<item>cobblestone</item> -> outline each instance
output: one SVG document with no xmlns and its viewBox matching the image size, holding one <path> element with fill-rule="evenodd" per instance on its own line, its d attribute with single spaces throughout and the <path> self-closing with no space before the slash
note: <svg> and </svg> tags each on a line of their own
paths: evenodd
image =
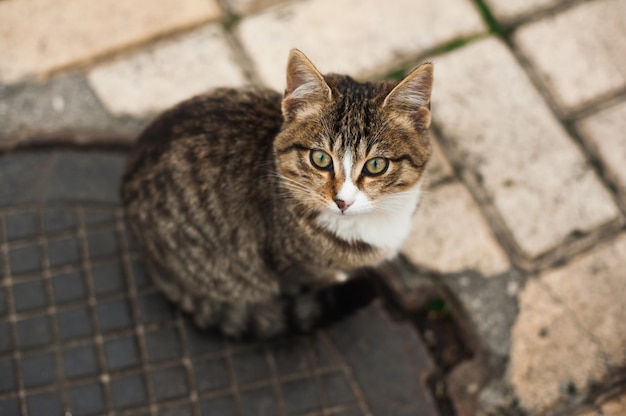
<svg viewBox="0 0 626 416">
<path fill-rule="evenodd" d="M 624 202 L 626 203 L 626 164 L 623 162 L 626 161 L 626 101 L 606 109 L 583 120 L 578 123 L 578 127 L 584 137 L 592 146 L 596 148 L 608 169 L 618 185 Z"/>
<path fill-rule="evenodd" d="M 396 68 L 398 60 L 412 58 L 430 49 L 461 37 L 473 35 L 486 30 L 475 7 L 467 0 L 449 0 L 445 3 L 434 3 L 427 0 L 388 0 L 382 8 L 377 0 L 347 0 L 340 2 L 329 0 L 314 0 L 304 2 L 295 2 L 271 9 L 242 21 L 237 30 L 243 44 L 255 63 L 261 78 L 267 85 L 280 91 L 284 90 L 285 66 L 289 49 L 295 47 L 301 49 L 322 72 L 344 72 L 355 76 L 374 73 L 380 74 Z"/>
<path fill-rule="evenodd" d="M 80 413 L 169 414 L 257 414 L 259 405 L 287 414 L 316 412 L 350 414 L 436 414 L 425 380 L 435 367 L 466 352 L 474 358 L 453 365 L 444 376 L 447 394 L 459 415 L 502 414 L 559 414 L 592 416 L 624 414 L 623 370 L 626 366 L 626 281 L 626 230 L 622 222 L 626 200 L 626 57 L 625 0 L 450 0 L 444 3 L 421 0 L 269 0 L 102 0 L 0 0 L 0 151 L 33 142 L 119 144 L 130 141 L 157 111 L 216 86 L 236 86 L 259 82 L 282 91 L 289 48 L 300 47 L 323 72 L 342 72 L 360 79 L 398 74 L 432 56 L 436 68 L 432 107 L 434 146 L 422 202 L 403 258 L 383 265 L 380 271 L 407 321 L 395 323 L 376 305 L 296 346 L 234 344 L 196 329 L 156 292 L 122 221 L 118 186 L 126 158 L 122 152 L 54 148 L 1 154 L 0 171 L 0 375 L 0 415 Z M 450 320 L 454 348 L 446 345 L 432 320 Z M 418 323 L 423 339 L 416 338 L 412 324 L 423 315 L 430 321 Z M 173 378 L 180 381 L 176 391 L 167 388 Z M 424 346 L 441 362 L 433 363 Z M 442 311 L 434 301 L 444 299 Z"/>
<path fill-rule="evenodd" d="M 626 297 L 626 284 L 623 273 L 626 268 L 626 234 L 609 243 L 561 268 L 543 273 L 539 278 L 528 283 L 519 297 L 520 309 L 519 316 L 513 328 L 510 371 L 510 379 L 524 408 L 537 412 L 552 406 L 558 401 L 567 401 L 569 396 L 585 393 L 592 383 L 601 381 L 612 373 L 613 369 L 623 366 L 626 361 L 626 307 L 623 301 Z"/>
<path fill-rule="evenodd" d="M 4 94 L 0 94 L 0 146 L 5 142 L 16 142 L 33 137 L 52 138 L 69 137 L 80 138 L 100 136 L 133 136 L 141 123 L 130 119 L 117 119 L 107 112 L 91 89 L 82 75 L 70 74 L 57 77 L 47 83 L 17 88 Z"/>
<path fill-rule="evenodd" d="M 220 17 L 221 12 L 215 0 L 165 0 L 157 3 L 149 0 L 136 0 L 128 2 L 110 0 L 94 2 L 87 8 L 82 0 L 21 0 L 0 2 L 0 48 L 3 52 L 3 58 L 0 62 L 0 81 L 6 82 L 19 80 L 32 75 L 44 75 L 53 70 L 144 41 L 158 35 Z"/>
<path fill-rule="evenodd" d="M 582 106 L 589 101 L 598 99 L 615 91 L 626 87 L 626 73 L 622 70 L 626 65 L 626 56 L 623 52 L 626 39 L 626 27 L 623 23 L 623 18 L 626 14 L 626 0 L 600 0 L 582 3 L 560 14 L 530 24 L 519 29 L 514 36 L 515 43 L 530 61 L 544 84 L 564 112 L 569 112 Z"/>
<path fill-rule="evenodd" d="M 431 158 L 428 163 L 425 178 L 428 187 L 433 186 L 440 182 L 450 179 L 453 175 L 453 171 L 436 138 L 431 134 L 432 153 Z"/>
<path fill-rule="evenodd" d="M 488 276 L 507 270 L 510 266 L 506 255 L 495 239 L 486 221 L 482 216 L 478 207 L 467 190 L 457 182 L 440 186 L 424 195 L 414 219 L 413 228 L 409 238 L 403 248 L 403 252 L 414 263 L 442 273 L 458 272 L 464 270 L 473 269 Z"/>
<path fill-rule="evenodd" d="M 497 18 L 502 20 L 505 22 L 510 21 L 529 14 L 535 11 L 564 2 L 561 0 L 485 0 L 485 3 L 489 6 L 491 11 Z"/>
<path fill-rule="evenodd" d="M 223 29 L 217 25 L 209 25 L 169 40 L 116 61 L 104 64 L 92 70 L 88 75 L 89 82 L 108 109 L 114 114 L 128 114 L 140 117 L 166 109 L 180 101 L 218 86 L 242 86 L 245 82 L 243 73 L 236 63 L 232 52 L 226 42 Z"/>
<path fill-rule="evenodd" d="M 518 245 L 526 256 L 535 257 L 555 247 L 576 230 L 590 230 L 616 218 L 618 211 L 610 196 L 563 128 L 552 116 L 548 108 L 503 43 L 493 38 L 488 38 L 439 58 L 437 62 L 437 90 L 432 101 L 438 110 L 432 114 L 443 135 L 454 148 L 454 155 L 477 185 L 486 191 Z"/>
<path fill-rule="evenodd" d="M 597 406 L 597 410 L 590 411 L 579 414 L 578 416 L 623 416 L 626 412 L 626 394 L 616 397 L 601 404 Z"/>
</svg>

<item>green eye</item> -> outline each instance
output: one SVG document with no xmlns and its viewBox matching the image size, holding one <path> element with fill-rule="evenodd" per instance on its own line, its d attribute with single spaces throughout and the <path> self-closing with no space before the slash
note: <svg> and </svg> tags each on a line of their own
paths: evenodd
<svg viewBox="0 0 626 416">
<path fill-rule="evenodd" d="M 375 176 L 383 174 L 387 170 L 389 163 L 388 159 L 379 157 L 377 158 L 373 158 L 366 162 L 364 170 L 365 170 L 365 173 L 371 176 Z"/>
<path fill-rule="evenodd" d="M 320 169 L 329 170 L 332 165 L 332 160 L 331 156 L 327 153 L 323 151 L 319 150 L 311 150 L 310 157 L 311 163 L 316 167 Z"/>
</svg>

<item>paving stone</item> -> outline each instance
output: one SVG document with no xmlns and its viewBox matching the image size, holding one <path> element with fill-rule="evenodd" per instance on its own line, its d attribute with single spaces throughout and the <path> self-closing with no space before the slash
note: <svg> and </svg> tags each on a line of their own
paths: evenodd
<svg viewBox="0 0 626 416">
<path fill-rule="evenodd" d="M 451 144 L 453 157 L 462 162 L 467 176 L 488 194 L 520 249 L 526 256 L 534 257 L 553 248 L 574 232 L 590 230 L 617 218 L 618 211 L 608 192 L 599 181 L 592 168 L 554 117 L 504 44 L 495 38 L 487 38 L 439 58 L 437 64 L 438 87 L 433 99 L 434 119 L 441 131 Z"/>
<path fill-rule="evenodd" d="M 232 12 L 238 15 L 246 14 L 263 9 L 268 7 L 280 3 L 284 3 L 290 0 L 225 0 L 228 6 Z"/>
<path fill-rule="evenodd" d="M 623 198 L 626 202 L 626 164 L 623 162 L 626 161 L 626 101 L 616 105 L 591 116 L 579 122 L 578 127 L 585 139 L 595 147 L 609 170 L 615 178 Z"/>
<path fill-rule="evenodd" d="M 593 383 L 598 383 L 612 374 L 613 369 L 623 367 L 626 362 L 626 307 L 623 301 L 626 297 L 626 283 L 622 272 L 626 267 L 626 234 L 610 242 L 558 269 L 545 272 L 540 277 L 529 282 L 519 296 L 520 313 L 512 331 L 511 359 L 508 375 L 522 406 L 529 411 L 538 411 L 552 406 L 558 400 L 566 400 L 578 395 L 584 395 Z"/>
<path fill-rule="evenodd" d="M 267 85 L 280 91 L 284 90 L 285 70 L 289 49 L 295 47 L 302 50 L 322 72 L 334 72 L 345 73 L 355 76 L 373 74 L 381 74 L 394 68 L 399 60 L 415 57 L 427 50 L 455 39 L 473 35 L 485 31 L 485 26 L 472 2 L 464 0 L 450 0 L 445 3 L 422 0 L 388 0 L 382 8 L 377 0 L 350 0 L 339 2 L 331 0 L 313 0 L 305 2 L 293 2 L 273 8 L 243 20 L 237 29 L 243 44 L 255 63 L 261 78 Z"/>
<path fill-rule="evenodd" d="M 115 114 L 128 114 L 140 116 L 161 111 L 183 100 L 218 86 L 239 86 L 245 84 L 245 78 L 225 40 L 223 29 L 218 25 L 209 25 L 176 38 L 167 40 L 150 48 L 146 48 L 135 54 L 98 67 L 91 71 L 88 76 L 91 84 L 108 109 Z"/>
<path fill-rule="evenodd" d="M 564 2 L 564 0 L 485 0 L 485 2 L 492 14 L 499 20 L 504 22 L 513 20 L 545 8 L 559 4 Z"/>
<path fill-rule="evenodd" d="M 622 395 L 613 398 L 597 406 L 597 410 L 594 410 L 582 413 L 576 416 L 622 416 L 626 414 L 626 393 L 622 393 Z"/>
<path fill-rule="evenodd" d="M 623 50 L 626 39 L 626 28 L 623 24 L 623 17 L 626 13 L 626 0 L 599 0 L 590 2 L 583 2 L 566 11 L 522 27 L 513 36 L 514 41 L 535 68 L 543 82 L 563 110 L 568 111 L 579 107 L 589 101 L 626 87 L 626 74 L 622 69 L 626 64 L 626 55 Z"/>
<path fill-rule="evenodd" d="M 401 251 L 414 263 L 443 273 L 471 269 L 476 270 L 488 276 L 507 270 L 510 266 L 506 255 L 495 239 L 479 208 L 467 190 L 460 183 L 456 182 L 437 187 L 424 195 L 414 219 L 411 233 Z"/>
<path fill-rule="evenodd" d="M 59 68 L 88 60 L 96 56 L 139 43 L 159 35 L 220 17 L 220 11 L 217 1 L 195 0 L 165 0 L 158 3 L 147 0 L 136 0 L 131 3 L 116 1 L 93 2 L 86 5 L 80 0 L 23 0 L 0 2 L 0 27 L 4 27 L 0 39 L 0 50 L 4 50 L 4 58 L 0 64 L 0 80 L 6 83 L 32 75 L 40 75 Z"/>
<path fill-rule="evenodd" d="M 6 93 L 0 93 L 0 146 L 5 142 L 13 142 L 33 137 L 44 138 L 62 138 L 67 140 L 68 136 L 78 139 L 90 137 L 134 137 L 143 125 L 143 121 L 127 118 L 115 118 L 108 114 L 82 75 L 61 75 L 41 84 L 26 84 L 12 89 Z"/>
<path fill-rule="evenodd" d="M 514 270 L 487 278 L 481 274 L 470 271 L 463 271 L 459 273 L 447 274 L 442 276 L 442 280 L 460 303 L 464 312 L 468 317 L 476 332 L 480 343 L 489 353 L 500 358 L 506 358 L 509 352 L 511 344 L 511 329 L 518 315 L 517 295 L 523 286 L 523 276 L 518 272 Z"/>
<path fill-rule="evenodd" d="M 425 177 L 427 188 L 428 189 L 441 182 L 452 178 L 453 174 L 452 168 L 437 141 L 431 133 L 432 152 L 431 157 L 427 165 Z"/>
</svg>

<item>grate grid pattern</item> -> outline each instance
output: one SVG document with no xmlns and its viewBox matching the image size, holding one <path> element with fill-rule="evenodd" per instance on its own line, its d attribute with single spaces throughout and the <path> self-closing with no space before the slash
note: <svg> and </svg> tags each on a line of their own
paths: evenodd
<svg viewBox="0 0 626 416">
<path fill-rule="evenodd" d="M 228 341 L 197 330 L 186 317 L 166 303 L 147 277 L 133 242 L 125 226 L 120 207 L 102 204 L 59 204 L 13 206 L 0 209 L 0 375 L 0 414 L 5 415 L 164 415 L 319 415 L 366 415 L 371 413 L 348 364 L 327 333 L 323 332 L 296 340 L 254 345 Z"/>
</svg>

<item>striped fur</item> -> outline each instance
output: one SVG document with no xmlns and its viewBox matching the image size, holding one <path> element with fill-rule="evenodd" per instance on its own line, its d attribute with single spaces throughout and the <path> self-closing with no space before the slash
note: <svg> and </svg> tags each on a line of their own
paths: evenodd
<svg viewBox="0 0 626 416">
<path fill-rule="evenodd" d="M 432 66 L 421 66 L 400 82 L 359 83 L 344 75 L 321 75 L 302 53 L 293 50 L 289 58 L 286 95 L 262 89 L 219 89 L 184 102 L 161 115 L 141 135 L 130 157 L 121 189 L 127 221 L 142 250 L 153 279 L 168 298 L 193 315 L 199 326 L 218 328 L 227 335 L 267 338 L 292 330 L 305 331 L 370 300 L 373 293 L 360 281 L 339 282 L 357 268 L 375 265 L 398 252 L 419 196 L 419 183 L 430 152 L 427 131 L 430 120 L 427 104 L 432 84 Z M 378 177 L 363 175 L 364 164 L 374 156 L 390 161 L 386 172 Z M 333 161 L 331 169 L 321 170 L 313 165 L 309 156 L 314 149 L 326 151 Z M 398 236 L 387 243 L 390 228 L 399 228 Z M 355 198 L 354 205 L 337 202 L 338 197 Z"/>
</svg>

